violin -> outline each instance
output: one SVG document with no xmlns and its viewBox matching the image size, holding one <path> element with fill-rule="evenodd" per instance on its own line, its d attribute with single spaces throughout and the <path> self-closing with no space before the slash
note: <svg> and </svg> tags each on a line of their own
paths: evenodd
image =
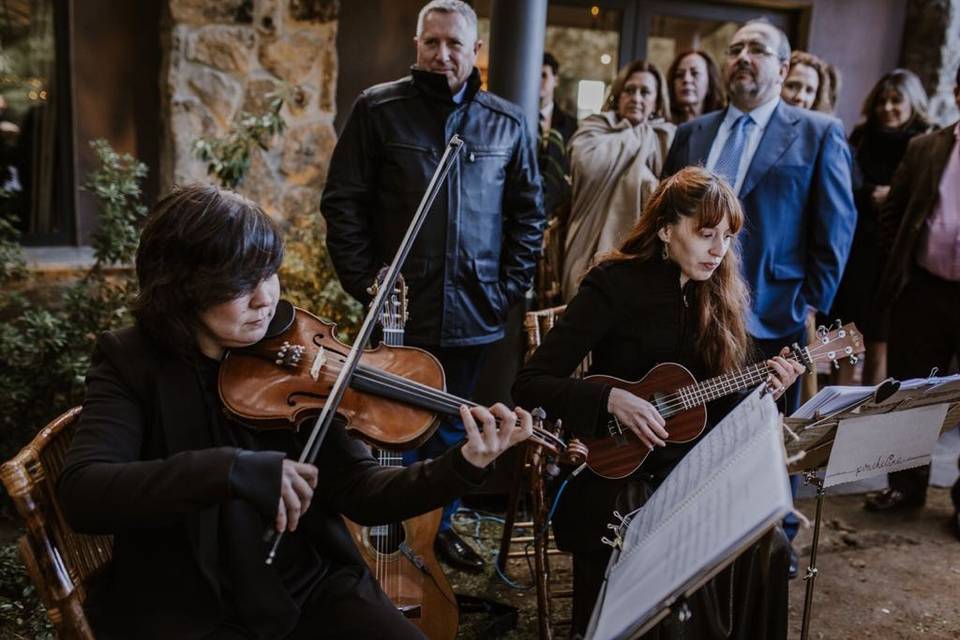
<svg viewBox="0 0 960 640">
<path fill-rule="evenodd" d="M 218 382 L 219 392 L 225 409 L 243 423 L 259 429 L 298 429 L 302 421 L 320 414 L 351 348 L 335 336 L 336 325 L 281 300 L 265 337 L 254 345 L 229 351 L 221 364 Z M 377 348 L 365 350 L 336 411 L 345 421 L 348 432 L 377 447 L 390 450 L 403 450 L 419 446 L 433 434 L 441 415 L 457 416 L 461 405 L 472 407 L 475 403 L 446 392 L 444 373 L 439 361 L 427 351 L 412 347 L 381 344 Z M 558 456 L 567 449 L 564 440 L 543 426 L 535 426 L 531 439 Z"/>
</svg>

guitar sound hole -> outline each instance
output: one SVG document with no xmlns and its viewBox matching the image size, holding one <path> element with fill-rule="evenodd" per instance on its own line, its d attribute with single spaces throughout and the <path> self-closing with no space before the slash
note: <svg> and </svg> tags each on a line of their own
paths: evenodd
<svg viewBox="0 0 960 640">
<path fill-rule="evenodd" d="M 405 530 L 402 523 L 390 523 L 392 524 L 372 527 L 367 528 L 367 536 L 368 544 L 378 553 L 384 555 L 389 555 L 398 551 L 400 546 L 405 541 Z"/>
</svg>

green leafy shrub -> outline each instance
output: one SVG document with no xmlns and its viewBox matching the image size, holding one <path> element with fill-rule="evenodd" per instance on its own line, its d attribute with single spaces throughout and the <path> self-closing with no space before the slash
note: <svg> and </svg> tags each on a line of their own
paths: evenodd
<svg viewBox="0 0 960 640">
<path fill-rule="evenodd" d="M 0 316 L 5 320 L 0 327 L 0 404 L 6 408 L 0 415 L 0 459 L 8 459 L 31 438 L 38 428 L 66 409 L 82 402 L 83 380 L 96 336 L 101 332 L 129 323 L 128 305 L 135 292 L 135 284 L 130 265 L 136 250 L 140 222 L 146 211 L 140 203 L 140 184 L 148 169 L 127 154 L 116 154 L 105 140 L 91 142 L 98 159 L 98 167 L 85 186 L 99 199 L 101 224 L 93 236 L 95 264 L 75 282 L 66 286 L 56 303 L 46 308 L 37 305 L 23 290 L 35 284 L 23 276 L 21 251 L 1 255 L 7 261 L 1 267 Z"/>
<path fill-rule="evenodd" d="M 127 268 L 135 253 L 144 206 L 140 205 L 140 182 L 146 174 L 146 167 L 128 155 L 115 153 L 103 139 L 91 143 L 98 157 L 98 169 L 91 175 L 86 187 L 100 200 L 100 225 L 93 238 L 95 263 L 86 274 L 63 290 L 59 303 L 44 309 L 18 290 L 31 284 L 13 226 L 6 220 L 0 221 L 0 339 L 0 405 L 6 409 L 0 414 L 0 459 L 9 459 L 48 421 L 83 399 L 83 381 L 96 337 L 100 332 L 129 323 L 128 307 L 136 288 L 131 269 Z M 44 610 L 26 576 L 13 543 L 0 546 L 0 638 L 53 638 L 52 631 Z"/>
</svg>

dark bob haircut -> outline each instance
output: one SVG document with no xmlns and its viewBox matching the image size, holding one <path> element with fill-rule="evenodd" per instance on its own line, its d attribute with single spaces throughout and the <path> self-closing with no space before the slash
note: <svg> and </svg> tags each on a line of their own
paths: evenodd
<svg viewBox="0 0 960 640">
<path fill-rule="evenodd" d="M 195 330 L 201 314 L 212 306 L 232 300 L 253 290 L 259 283 L 277 272 L 283 260 L 283 242 L 278 228 L 268 215 L 254 202 L 235 193 L 210 185 L 192 184 L 176 188 L 158 202 L 148 217 L 142 233 L 136 259 L 136 269 L 140 289 L 132 310 L 139 325 L 156 341 L 179 356 L 188 359 L 196 352 Z"/>
</svg>

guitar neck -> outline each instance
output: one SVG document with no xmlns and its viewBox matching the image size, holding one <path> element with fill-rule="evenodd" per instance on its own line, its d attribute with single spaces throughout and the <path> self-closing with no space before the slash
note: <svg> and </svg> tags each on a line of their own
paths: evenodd
<svg viewBox="0 0 960 640">
<path fill-rule="evenodd" d="M 678 389 L 676 394 L 681 405 L 675 412 L 681 411 L 706 404 L 713 401 L 754 387 L 766 381 L 771 373 L 766 361 L 762 361 L 732 372 L 727 373 Z M 789 361 L 799 361 L 798 357 L 791 355 L 785 358 Z"/>
</svg>

